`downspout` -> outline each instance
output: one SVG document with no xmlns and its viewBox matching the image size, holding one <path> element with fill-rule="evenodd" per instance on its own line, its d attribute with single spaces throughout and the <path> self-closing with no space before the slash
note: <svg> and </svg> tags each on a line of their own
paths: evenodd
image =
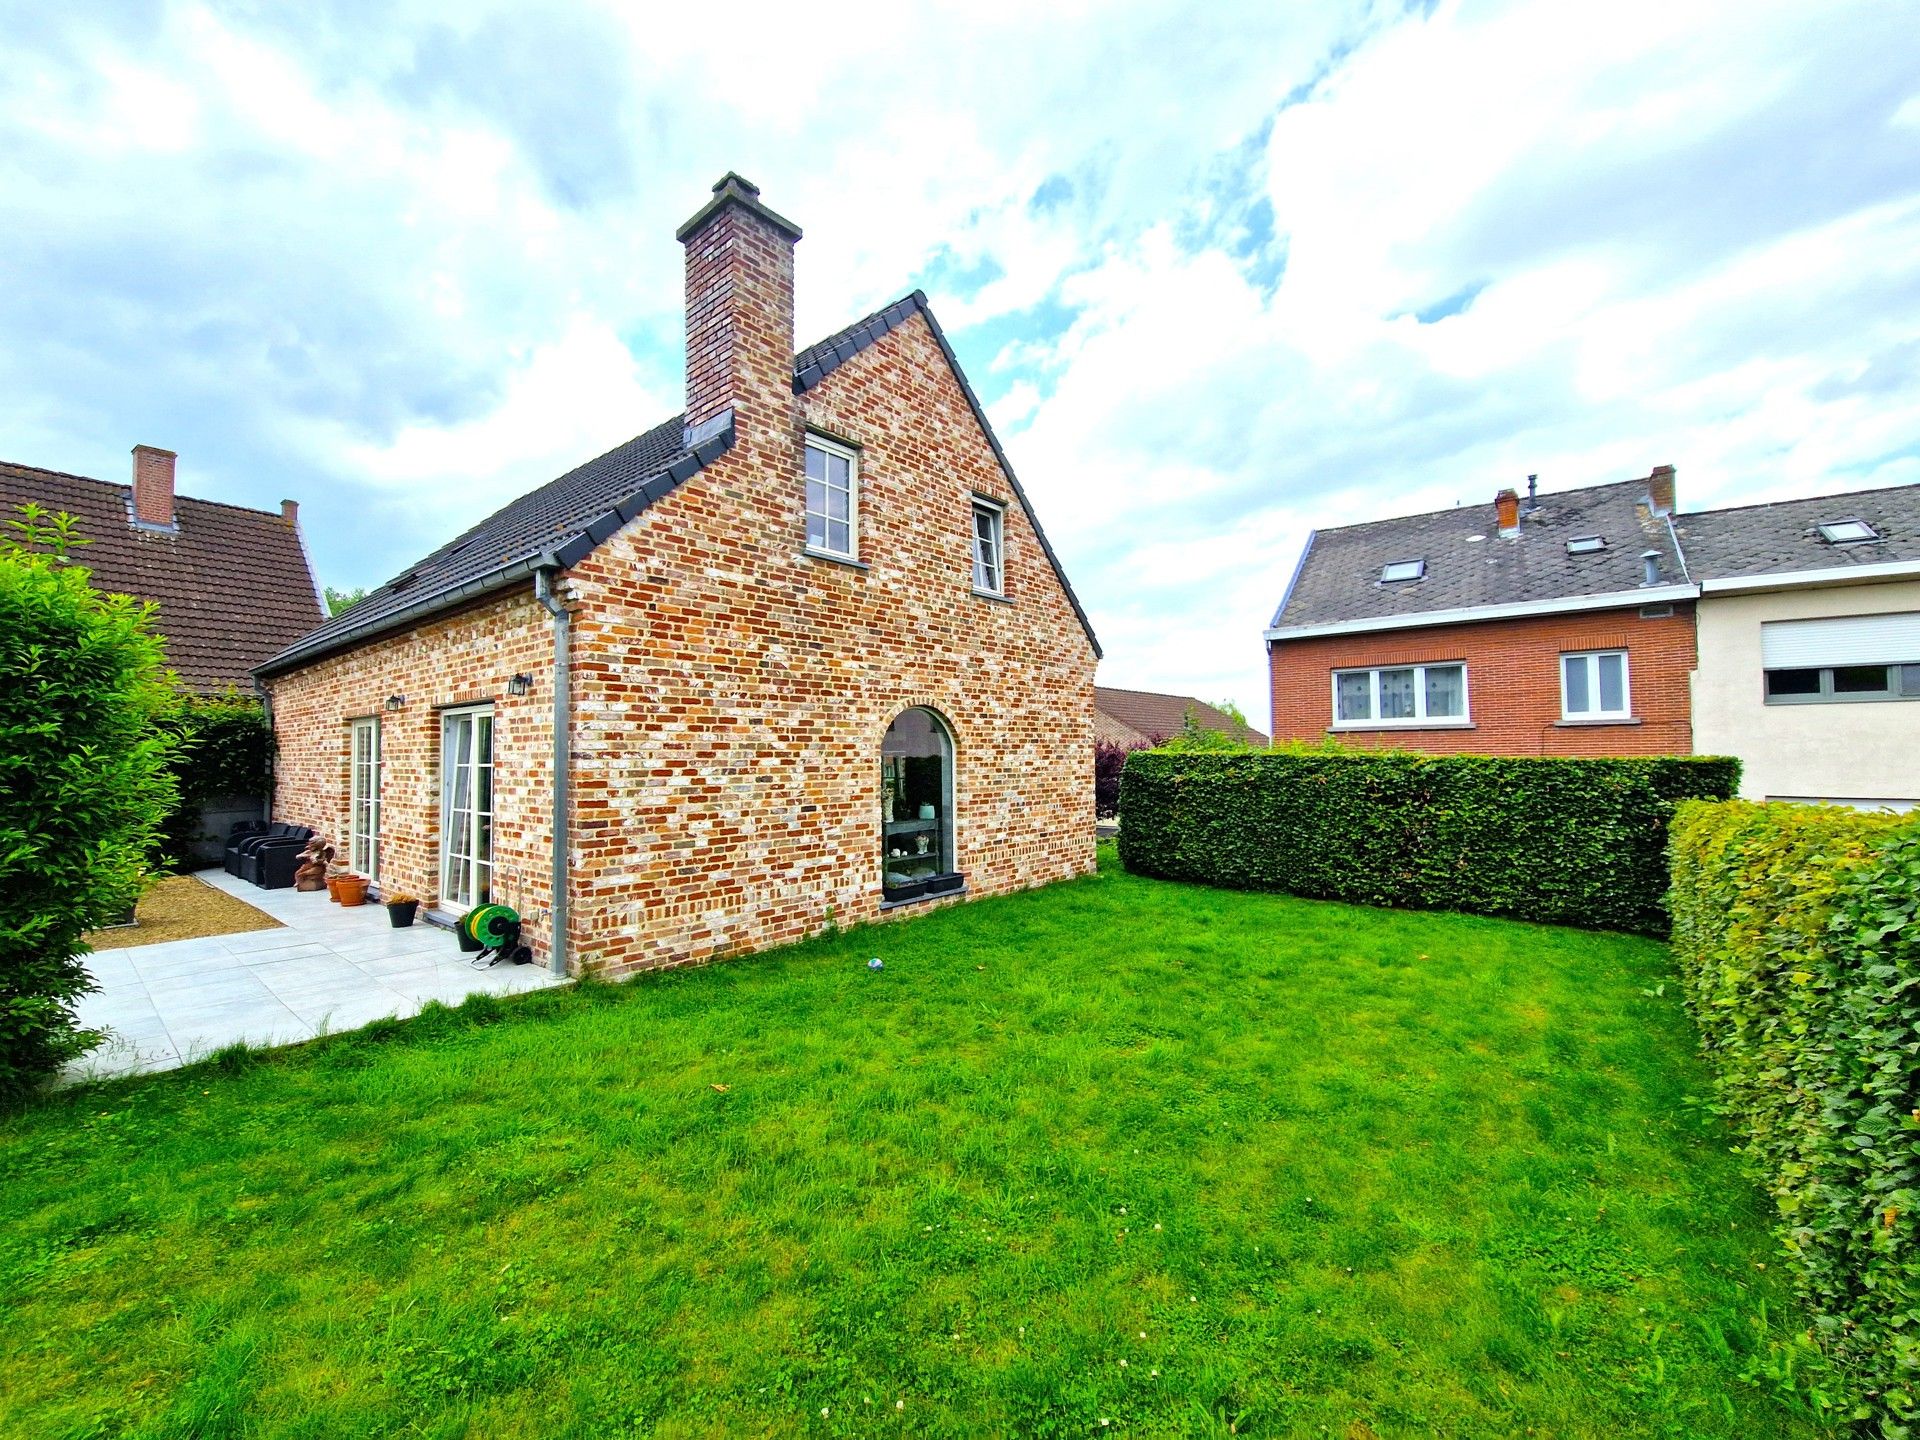
<svg viewBox="0 0 1920 1440">
<path fill-rule="evenodd" d="M 553 685 L 553 758 L 551 876 L 551 971 L 558 976 L 567 972 L 567 940 L 569 920 L 568 833 L 570 779 L 570 613 L 556 595 L 554 585 L 560 566 L 545 556 L 535 572 L 535 596 L 553 618 L 554 650 Z"/>
</svg>

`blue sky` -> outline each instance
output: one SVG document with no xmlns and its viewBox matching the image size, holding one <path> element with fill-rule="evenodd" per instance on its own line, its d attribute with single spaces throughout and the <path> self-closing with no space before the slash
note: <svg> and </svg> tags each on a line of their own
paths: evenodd
<svg viewBox="0 0 1920 1440">
<path fill-rule="evenodd" d="M 681 253 L 671 234 L 725 169 L 738 169 L 800 225 L 798 326 L 802 344 L 917 286 L 927 288 L 1106 644 L 1103 681 L 1267 706 L 1260 636 L 1309 528 L 1468 501 L 1537 472 L 1550 490 L 1678 466 L 1683 506 L 1920 481 L 1920 89 L 1909 6 L 1880 4 L 1081 4 L 971 3 L 698 8 L 312 0 L 297 6 L 162 4 L 8 7 L 0 43 L 0 457 L 122 481 L 136 442 L 177 449 L 183 491 L 265 508 L 295 496 L 323 582 L 377 584 L 493 506 L 679 410 Z"/>
</svg>

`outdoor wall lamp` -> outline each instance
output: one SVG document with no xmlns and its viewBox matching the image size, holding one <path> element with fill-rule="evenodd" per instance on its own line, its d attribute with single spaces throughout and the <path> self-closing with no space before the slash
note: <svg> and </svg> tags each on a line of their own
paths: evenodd
<svg viewBox="0 0 1920 1440">
<path fill-rule="evenodd" d="M 395 694 L 386 698 L 385 705 L 388 711 L 398 711 L 404 707 L 405 699 L 403 695 Z"/>
<path fill-rule="evenodd" d="M 530 675 L 523 673 L 512 675 L 508 683 L 508 694 L 518 697 L 527 695 L 530 691 L 533 683 Z"/>
</svg>

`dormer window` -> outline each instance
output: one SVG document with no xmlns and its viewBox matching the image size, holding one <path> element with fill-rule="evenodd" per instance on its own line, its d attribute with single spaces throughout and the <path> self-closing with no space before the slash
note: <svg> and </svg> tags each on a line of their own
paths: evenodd
<svg viewBox="0 0 1920 1440">
<path fill-rule="evenodd" d="M 1821 536 L 1828 544 L 1845 545 L 1876 541 L 1882 538 L 1869 523 L 1856 517 L 1820 523 L 1817 527 Z"/>
<path fill-rule="evenodd" d="M 1566 542 L 1566 550 L 1571 555 L 1589 554 L 1603 551 L 1608 547 L 1604 536 L 1576 536 Z"/>
<path fill-rule="evenodd" d="M 1424 558 L 1391 562 L 1383 567 L 1379 582 L 1384 584 L 1419 580 L 1423 577 L 1425 568 Z"/>
</svg>

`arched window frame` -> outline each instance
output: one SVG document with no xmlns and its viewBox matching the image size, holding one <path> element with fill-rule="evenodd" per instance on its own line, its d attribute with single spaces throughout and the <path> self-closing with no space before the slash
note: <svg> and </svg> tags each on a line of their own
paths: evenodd
<svg viewBox="0 0 1920 1440">
<path fill-rule="evenodd" d="M 957 872 L 956 781 L 959 746 L 952 722 L 935 706 L 918 704 L 903 707 L 889 722 L 880 740 L 881 777 L 880 858 L 883 904 L 903 903 L 956 891 L 964 886 L 964 877 Z M 902 721 L 917 713 L 926 715 L 941 749 L 937 792 L 928 795 L 924 776 L 917 779 L 904 761 L 937 757 L 914 755 L 903 747 L 890 750 Z M 930 829 L 922 809 L 929 804 L 935 809 Z M 923 835 L 928 843 L 924 853 L 917 848 Z"/>
</svg>

